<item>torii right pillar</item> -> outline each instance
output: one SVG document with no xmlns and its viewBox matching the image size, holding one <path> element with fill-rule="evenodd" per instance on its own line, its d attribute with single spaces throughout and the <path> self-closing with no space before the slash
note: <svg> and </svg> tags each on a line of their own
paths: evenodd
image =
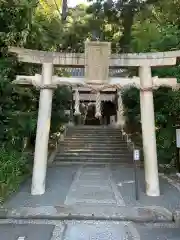
<svg viewBox="0 0 180 240">
<path fill-rule="evenodd" d="M 116 56 L 115 61 L 111 60 L 111 65 L 113 61 L 114 66 L 131 67 L 139 67 L 140 87 L 140 100 L 142 132 L 143 141 L 144 163 L 145 171 L 146 191 L 147 196 L 153 196 L 155 197 L 160 195 L 159 181 L 158 172 L 158 165 L 157 156 L 156 141 L 155 120 L 154 113 L 153 90 L 153 81 L 151 71 L 151 67 L 158 66 L 170 66 L 176 64 L 176 59 L 178 52 L 170 52 L 151 53 L 129 54 L 123 54 Z M 159 81 L 155 81 L 158 86 L 164 85 L 172 87 L 173 83 L 168 79 L 163 79 L 162 83 Z"/>
<path fill-rule="evenodd" d="M 154 111 L 153 90 L 153 82 L 151 70 L 151 67 L 155 65 L 172 65 L 176 63 L 176 59 L 168 58 L 160 59 L 143 59 L 143 64 L 139 67 L 140 87 L 141 85 L 140 92 L 140 101 L 141 115 L 142 133 L 143 141 L 144 163 L 145 170 L 146 192 L 147 196 L 153 196 L 155 197 L 160 195 L 159 179 L 158 172 L 157 150 L 156 143 L 155 117 Z"/>
</svg>

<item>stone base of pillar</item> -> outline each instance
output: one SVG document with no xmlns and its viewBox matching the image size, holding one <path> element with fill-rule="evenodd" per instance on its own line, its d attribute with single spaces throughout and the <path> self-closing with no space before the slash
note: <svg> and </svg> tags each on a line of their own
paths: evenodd
<svg viewBox="0 0 180 240">
<path fill-rule="evenodd" d="M 70 121 L 70 123 L 69 121 L 67 125 L 70 126 L 74 126 L 74 122 Z"/>
<path fill-rule="evenodd" d="M 102 115 L 100 113 L 96 113 L 95 116 L 95 118 L 100 119 L 101 119 Z"/>
<path fill-rule="evenodd" d="M 80 125 L 81 123 L 81 115 L 80 114 L 76 114 L 75 116 L 74 114 L 74 121 L 75 125 Z"/>
<path fill-rule="evenodd" d="M 60 142 L 63 142 L 64 140 L 64 133 L 61 133 L 60 136 Z"/>
<path fill-rule="evenodd" d="M 125 124 L 125 117 L 123 116 L 119 116 L 121 117 L 118 117 L 116 124 L 116 126 L 123 128 L 124 128 Z"/>
<path fill-rule="evenodd" d="M 103 125 L 103 120 L 102 115 L 99 120 L 100 120 L 100 125 Z"/>
<path fill-rule="evenodd" d="M 122 127 L 120 123 L 119 122 L 115 122 L 114 127 L 119 128 L 121 128 Z"/>
<path fill-rule="evenodd" d="M 115 126 L 116 125 L 115 116 L 110 116 L 110 124 L 111 126 Z"/>
</svg>

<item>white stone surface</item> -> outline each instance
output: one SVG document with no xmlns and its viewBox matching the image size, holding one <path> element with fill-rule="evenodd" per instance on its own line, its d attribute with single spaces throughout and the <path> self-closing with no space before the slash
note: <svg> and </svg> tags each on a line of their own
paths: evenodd
<svg viewBox="0 0 180 240">
<path fill-rule="evenodd" d="M 90 101 L 94 101 L 95 103 L 96 99 L 96 94 L 94 93 L 87 93 L 89 94 L 85 93 L 81 93 L 80 95 L 80 99 L 81 101 L 85 101 L 89 100 Z M 101 101 L 113 101 L 115 98 L 115 93 L 113 94 L 103 94 L 102 92 L 101 97 Z M 75 96 L 73 94 L 73 100 L 75 100 Z"/>
<path fill-rule="evenodd" d="M 146 188 L 146 192 L 148 196 L 159 196 L 160 194 L 159 183 L 158 173 L 157 154 L 156 145 L 155 124 L 154 109 L 153 96 L 153 92 L 151 91 L 141 91 L 140 95 L 141 107 L 141 118 L 142 128 L 143 144 L 144 156 L 145 172 Z M 149 67 L 140 67 L 139 72 L 140 79 L 142 88 L 145 88 L 152 87 L 153 82 L 152 81 L 151 72 L 151 68 Z"/>
<path fill-rule="evenodd" d="M 56 65 L 69 65 L 84 66 L 85 64 L 85 56 L 84 54 L 76 53 L 68 53 L 52 52 L 40 51 L 36 50 L 26 49 L 15 47 L 9 47 L 9 51 L 12 52 L 17 53 L 20 61 L 24 62 L 37 63 L 41 63 L 49 61 Z M 176 63 L 176 58 L 180 56 L 180 51 L 171 51 L 167 52 L 150 53 L 128 54 L 111 54 L 110 65 L 111 66 L 120 66 L 118 67 L 127 66 L 139 66 L 143 65 L 147 66 L 168 65 L 175 65 Z"/>
<path fill-rule="evenodd" d="M 121 90 L 118 90 L 118 101 L 117 105 L 118 103 L 117 118 L 117 126 L 120 126 L 122 129 L 125 123 L 124 111 L 122 98 L 121 94 Z"/>
<path fill-rule="evenodd" d="M 124 77 L 118 78 L 119 77 L 113 78 L 109 78 L 108 82 L 105 84 L 87 84 L 85 78 L 76 77 L 67 78 L 69 77 L 64 77 L 52 76 L 52 82 L 53 86 L 75 86 L 77 87 L 73 90 L 84 91 L 109 91 L 109 89 L 113 91 L 117 89 L 128 88 L 133 86 L 138 88 L 142 88 L 139 77 L 128 78 L 128 77 L 122 78 Z M 17 79 L 13 81 L 13 84 L 27 85 L 31 85 L 31 84 L 37 87 L 40 87 L 42 82 L 41 83 L 42 76 L 38 74 L 37 74 L 33 76 L 24 76 L 19 75 L 15 78 Z M 171 87 L 175 89 L 180 86 L 177 83 L 177 79 L 175 78 L 163 78 L 153 77 L 152 80 L 152 86 L 150 86 L 157 90 L 160 86 L 164 86 Z M 82 86 L 80 88 L 76 86 Z M 96 82 L 96 78 L 94 81 Z"/>
<path fill-rule="evenodd" d="M 80 115 L 80 109 L 79 108 L 80 104 L 80 100 L 78 88 L 77 90 L 76 88 L 75 92 L 74 96 L 75 94 L 75 111 L 74 115 Z"/>
<path fill-rule="evenodd" d="M 47 168 L 48 148 L 49 135 L 51 118 L 52 100 L 52 98 L 53 90 L 49 89 L 41 89 L 40 94 L 39 106 L 38 119 L 37 125 L 36 140 L 34 158 L 33 173 L 32 180 L 32 184 L 31 191 L 32 195 L 39 195 L 44 194 L 45 190 L 46 172 Z M 51 84 L 52 80 L 53 65 L 48 63 L 44 63 L 46 64 L 43 64 L 43 75 L 42 73 L 43 79 L 42 78 L 43 84 Z"/>
</svg>

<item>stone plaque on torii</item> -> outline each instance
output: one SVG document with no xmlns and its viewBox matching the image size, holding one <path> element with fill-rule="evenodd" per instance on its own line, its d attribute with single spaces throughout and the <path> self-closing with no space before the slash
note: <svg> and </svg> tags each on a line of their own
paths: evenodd
<svg viewBox="0 0 180 240">
<path fill-rule="evenodd" d="M 95 91 L 97 95 L 96 100 L 96 116 L 100 117 L 100 91 L 107 88 L 112 87 L 119 89 L 130 86 L 134 86 L 140 89 L 141 117 L 143 141 L 144 159 L 145 170 L 146 190 L 147 195 L 152 196 L 160 196 L 158 173 L 156 142 L 153 96 L 153 90 L 161 86 L 166 86 L 174 88 L 178 87 L 176 78 L 168 78 L 160 79 L 157 77 L 152 78 L 151 71 L 151 67 L 156 66 L 161 66 L 176 65 L 176 56 L 180 56 L 180 51 L 174 51 L 162 53 L 123 54 L 117 55 L 110 54 L 110 43 L 104 42 L 89 42 L 85 44 L 85 54 L 65 53 L 47 52 L 10 47 L 9 51 L 17 54 L 20 61 L 33 63 L 42 64 L 42 75 L 28 76 L 18 76 L 14 83 L 15 84 L 27 85 L 31 84 L 40 89 L 40 96 L 35 151 L 31 194 L 38 195 L 45 193 L 45 186 L 47 163 L 48 149 L 49 131 L 50 125 L 53 89 L 61 85 L 85 86 Z M 53 76 L 53 65 L 72 67 L 85 67 L 86 72 L 84 79 L 80 78 L 69 78 Z M 109 78 L 109 67 L 132 67 L 139 67 L 139 77 L 129 78 Z M 75 110 L 79 115 L 79 99 L 78 92 L 76 89 Z M 119 106 L 119 118 L 122 114 L 122 106 Z M 121 98 L 118 103 L 122 105 Z M 122 96 L 119 93 L 119 98 Z"/>
</svg>

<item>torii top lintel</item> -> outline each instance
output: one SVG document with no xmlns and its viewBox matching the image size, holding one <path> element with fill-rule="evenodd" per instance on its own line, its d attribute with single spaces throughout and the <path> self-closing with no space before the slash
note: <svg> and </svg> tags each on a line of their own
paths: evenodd
<svg viewBox="0 0 180 240">
<path fill-rule="evenodd" d="M 109 54 L 109 59 L 108 63 L 110 67 L 125 67 L 130 66 L 128 67 L 151 66 L 159 66 L 176 65 L 176 58 L 180 56 L 180 50 L 177 51 L 162 52 L 152 53 L 140 53 L 136 54 L 132 53 L 124 54 Z M 86 54 L 76 53 L 70 53 L 52 52 L 40 51 L 36 50 L 26 49 L 15 47 L 9 47 L 9 52 L 15 53 L 18 55 L 19 61 L 40 64 L 50 62 L 56 65 L 64 66 L 83 67 L 86 65 Z M 98 46 L 102 46 L 106 44 L 111 44 L 104 42 L 88 42 L 84 45 L 86 49 L 88 45 Z"/>
</svg>

